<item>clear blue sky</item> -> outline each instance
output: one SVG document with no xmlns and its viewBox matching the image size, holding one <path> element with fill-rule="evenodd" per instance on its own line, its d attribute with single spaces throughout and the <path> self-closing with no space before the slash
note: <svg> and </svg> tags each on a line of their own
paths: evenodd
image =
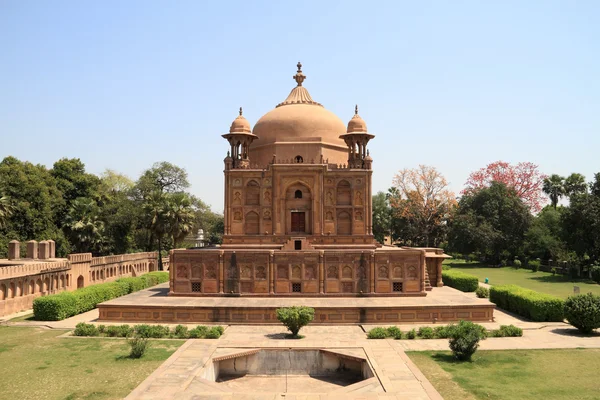
<svg viewBox="0 0 600 400">
<path fill-rule="evenodd" d="M 356 103 L 375 138 L 370 147 L 374 162 L 374 190 L 387 190 L 396 170 L 424 164 L 436 166 L 447 178 L 455 191 L 459 191 L 470 172 L 494 161 L 533 161 L 545 174 L 581 172 L 589 179 L 600 169 L 600 1 L 392 1 L 238 2 L 216 1 L 0 1 L 0 159 L 8 155 L 49 166 L 60 157 L 80 157 L 90 172 L 99 173 L 110 167 L 134 179 L 155 161 L 168 160 L 188 170 L 193 192 L 218 211 L 222 211 L 223 162 L 228 146 L 222 137 L 242 105 L 251 124 L 285 98 L 292 88 L 296 62 L 302 61 L 310 95 L 347 122 Z"/>
</svg>

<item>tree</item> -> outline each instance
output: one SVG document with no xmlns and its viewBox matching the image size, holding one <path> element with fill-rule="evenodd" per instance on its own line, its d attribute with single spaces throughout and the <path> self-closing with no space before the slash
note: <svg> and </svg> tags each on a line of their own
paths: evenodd
<svg viewBox="0 0 600 400">
<path fill-rule="evenodd" d="M 439 244 L 442 238 L 445 225 L 452 209 L 456 203 L 455 196 L 448 188 L 447 180 L 433 167 L 421 165 L 415 169 L 405 169 L 398 172 L 393 179 L 395 188 L 394 195 L 389 196 L 389 201 L 395 217 L 401 219 L 406 227 L 410 227 L 412 245 L 430 246 Z"/>
<path fill-rule="evenodd" d="M 546 176 L 539 172 L 537 165 L 529 162 L 521 162 L 515 165 L 510 164 L 502 161 L 497 161 L 490 164 L 485 167 L 471 173 L 465 184 L 465 189 L 460 193 L 464 195 L 470 194 L 477 190 L 491 186 L 492 182 L 501 182 L 514 191 L 520 197 L 533 213 L 541 210 L 542 206 L 545 202 L 542 192 L 543 181 Z"/>
<path fill-rule="evenodd" d="M 155 191 L 162 193 L 171 193 L 182 192 L 189 187 L 189 183 L 187 179 L 187 172 L 183 169 L 168 162 L 163 161 L 163 162 L 156 163 L 149 169 L 143 172 L 136 185 L 136 186 L 142 197 L 146 196 Z"/>
<path fill-rule="evenodd" d="M 187 194 L 183 193 L 174 193 L 172 194 L 166 194 L 166 203 L 167 213 L 166 217 L 169 228 L 169 232 L 173 240 L 173 245 L 176 249 L 186 235 L 192 231 L 194 221 L 196 216 L 192 207 L 191 200 Z"/>
<path fill-rule="evenodd" d="M 565 179 L 561 175 L 554 174 L 549 177 L 543 179 L 543 192 L 547 194 L 550 198 L 552 206 L 556 208 L 559 201 L 561 197 L 565 195 Z"/>
<path fill-rule="evenodd" d="M 12 214 L 12 206 L 11 206 L 9 198 L 0 194 L 0 228 L 4 228 L 6 225 L 9 218 Z"/>
<path fill-rule="evenodd" d="M 465 195 L 461 198 L 451 223 L 448 235 L 448 246 L 450 250 L 466 254 L 470 253 L 479 252 L 491 262 L 498 262 L 501 258 L 501 254 L 507 252 L 511 258 L 520 255 L 523 250 L 523 243 L 525 234 L 530 226 L 532 217 L 527 206 L 513 189 L 509 189 L 505 184 L 493 181 L 490 187 L 477 190 Z"/>
<path fill-rule="evenodd" d="M 85 198 L 77 198 L 72 203 L 68 213 L 65 219 L 65 226 L 68 232 L 75 251 L 83 253 L 86 252 L 91 252 L 97 255 L 102 253 L 104 241 L 104 224 L 99 217 L 99 210 L 97 204 L 93 199 Z"/>
<path fill-rule="evenodd" d="M 588 185 L 585 180 L 585 177 L 581 174 L 577 173 L 573 173 L 567 177 L 564 182 L 564 186 L 565 194 L 570 198 L 575 195 L 584 193 L 588 190 Z"/>
<path fill-rule="evenodd" d="M 110 169 L 106 169 L 101 176 L 101 183 L 103 187 L 103 190 L 112 192 L 114 193 L 127 192 L 134 188 L 135 184 L 133 181 L 126 176 L 115 171 Z"/>
<path fill-rule="evenodd" d="M 391 225 L 391 213 L 392 211 L 386 193 L 380 191 L 374 195 L 372 200 L 373 216 L 373 233 L 376 240 L 381 243 L 384 243 L 385 236 L 390 235 Z"/>
<path fill-rule="evenodd" d="M 143 209 L 147 217 L 148 224 L 147 227 L 152 235 L 150 242 L 156 240 L 159 259 L 159 270 L 162 270 L 162 245 L 164 236 L 169 232 L 168 219 L 168 209 L 165 196 L 162 192 L 156 190 L 144 199 Z"/>
<path fill-rule="evenodd" d="M 525 235 L 525 251 L 530 259 L 540 258 L 545 260 L 550 259 L 558 260 L 564 258 L 567 251 L 566 246 L 562 238 L 562 233 L 561 215 L 565 209 L 564 207 L 555 208 L 546 205 L 538 215 L 533 218 L 532 223 Z"/>
<path fill-rule="evenodd" d="M 300 329 L 310 323 L 314 318 L 314 309 L 309 307 L 299 306 L 294 306 L 290 307 L 278 308 L 276 311 L 277 319 L 285 325 L 291 333 L 292 337 L 297 338 Z"/>
</svg>

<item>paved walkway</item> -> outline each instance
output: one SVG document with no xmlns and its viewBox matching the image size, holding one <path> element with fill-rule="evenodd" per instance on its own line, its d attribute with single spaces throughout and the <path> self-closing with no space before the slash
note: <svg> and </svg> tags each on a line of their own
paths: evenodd
<svg viewBox="0 0 600 400">
<path fill-rule="evenodd" d="M 405 354 L 398 341 L 378 340 L 367 340 L 362 329 L 357 326 L 310 326 L 303 329 L 302 333 L 306 337 L 301 340 L 284 340 L 285 328 L 274 326 L 230 326 L 218 341 L 198 340 L 189 340 L 160 367 L 131 393 L 127 399 L 268 399 L 314 399 L 389 399 L 442 400 L 441 396 Z M 223 385 L 202 378 L 203 369 L 212 364 L 211 357 L 221 348 L 251 349 L 266 348 L 294 349 L 311 348 L 345 351 L 362 350 L 376 376 L 348 387 L 341 387 L 329 393 L 283 393 L 279 392 L 263 393 L 234 392 L 228 385 Z"/>
</svg>

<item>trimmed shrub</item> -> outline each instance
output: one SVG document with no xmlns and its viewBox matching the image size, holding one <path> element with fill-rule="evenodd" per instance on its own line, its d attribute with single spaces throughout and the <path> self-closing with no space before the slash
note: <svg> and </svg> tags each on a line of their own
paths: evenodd
<svg viewBox="0 0 600 400">
<path fill-rule="evenodd" d="M 423 339 L 433 339 L 434 337 L 434 329 L 430 327 L 420 327 L 418 332 L 418 336 Z"/>
<path fill-rule="evenodd" d="M 461 320 L 452 330 L 449 340 L 449 346 L 455 358 L 462 361 L 466 361 L 471 360 L 472 355 L 475 353 L 479 345 L 479 341 L 486 338 L 484 327 L 469 321 L 465 321 Z"/>
<path fill-rule="evenodd" d="M 406 339 L 416 339 L 417 335 L 417 332 L 414 328 L 408 332 L 407 333 L 406 337 L 408 338 Z"/>
<path fill-rule="evenodd" d="M 188 328 L 185 326 L 181 325 L 177 325 L 174 329 L 173 334 L 176 338 L 183 339 L 187 338 L 188 336 Z"/>
<path fill-rule="evenodd" d="M 490 301 L 494 303 L 500 308 L 538 322 L 560 322 L 564 320 L 563 307 L 563 300 L 559 298 L 546 294 L 541 293 L 514 285 L 502 285 L 500 286 L 492 286 L 490 290 Z"/>
<path fill-rule="evenodd" d="M 511 324 L 512 325 L 501 325 L 499 329 L 495 330 L 489 331 L 488 336 L 491 337 L 519 337 L 523 336 L 523 330 Z"/>
<path fill-rule="evenodd" d="M 489 290 L 487 287 L 479 286 L 475 292 L 477 297 L 480 298 L 488 298 L 489 296 Z"/>
<path fill-rule="evenodd" d="M 61 320 L 94 309 L 99 303 L 131 293 L 133 291 L 149 287 L 164 282 L 168 281 L 168 272 L 154 272 L 135 278 L 122 278 L 117 281 L 93 285 L 70 292 L 63 292 L 58 294 L 40 297 L 33 300 L 34 319 L 42 321 L 52 321 Z"/>
<path fill-rule="evenodd" d="M 600 327 L 600 296 L 594 295 L 591 293 L 569 297 L 565 302 L 564 307 L 565 316 L 569 323 L 583 333 L 588 334 Z"/>
<path fill-rule="evenodd" d="M 95 325 L 91 324 L 82 323 L 78 323 L 73 333 L 74 336 L 96 336 L 99 334 L 98 330 Z"/>
<path fill-rule="evenodd" d="M 131 348 L 129 356 L 131 358 L 136 358 L 134 359 L 140 358 L 144 355 L 149 345 L 148 339 L 137 336 L 135 336 L 127 340 Z"/>
<path fill-rule="evenodd" d="M 593 280 L 597 283 L 600 283 L 600 265 L 592 265 L 590 268 L 590 272 L 592 280 Z"/>
<path fill-rule="evenodd" d="M 101 334 L 105 333 L 106 326 L 101 324 L 97 326 L 98 332 Z"/>
<path fill-rule="evenodd" d="M 390 337 L 396 339 L 402 339 L 403 335 L 400 329 L 396 326 L 391 326 L 387 328 L 387 337 Z"/>
<path fill-rule="evenodd" d="M 375 327 L 377 328 L 372 328 L 367 334 L 367 338 L 370 339 L 384 339 L 388 336 L 388 332 L 386 328 L 380 327 Z"/>
<path fill-rule="evenodd" d="M 299 306 L 294 306 L 290 307 L 287 307 L 276 309 L 277 319 L 285 325 L 292 334 L 293 336 L 297 336 L 301 328 L 307 325 L 314 319 L 314 309 L 309 307 Z"/>
<path fill-rule="evenodd" d="M 446 264 L 442 264 L 442 271 L 446 271 L 451 270 L 451 266 Z"/>
<path fill-rule="evenodd" d="M 434 328 L 434 337 L 440 339 L 445 339 L 449 338 L 455 325 L 449 325 L 445 326 L 439 326 Z"/>
<path fill-rule="evenodd" d="M 218 328 L 223 328 L 218 326 L 217 327 L 213 327 L 207 331 L 204 337 L 207 339 L 218 339 L 222 335 L 221 331 L 222 330 Z"/>
<path fill-rule="evenodd" d="M 472 275 L 459 271 L 452 270 L 442 271 L 443 284 L 454 288 L 464 292 L 472 292 L 476 291 L 479 285 L 478 279 L 476 276 Z"/>
<path fill-rule="evenodd" d="M 533 260 L 529 262 L 529 266 L 533 272 L 538 272 L 540 268 L 541 264 L 541 261 L 539 260 Z"/>
<path fill-rule="evenodd" d="M 167 326 L 155 325 L 140 324 L 135 326 L 134 330 L 137 336 L 144 338 L 162 338 L 170 336 L 170 330 Z"/>
<path fill-rule="evenodd" d="M 518 259 L 514 259 L 513 264 L 514 268 L 517 269 L 521 268 L 522 264 L 522 262 Z"/>
</svg>

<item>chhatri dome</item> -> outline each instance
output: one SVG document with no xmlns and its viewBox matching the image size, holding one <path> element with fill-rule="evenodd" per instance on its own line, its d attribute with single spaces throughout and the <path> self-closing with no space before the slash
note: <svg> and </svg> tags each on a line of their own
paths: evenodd
<svg viewBox="0 0 600 400">
<path fill-rule="evenodd" d="M 240 107 L 239 112 L 239 114 L 236 119 L 232 122 L 229 133 L 248 133 L 248 134 L 252 133 L 249 121 L 243 116 L 243 112 L 242 107 Z"/>
<path fill-rule="evenodd" d="M 252 132 L 257 138 L 250 147 L 251 156 L 260 166 L 271 161 L 274 154 L 278 158 L 283 159 L 301 156 L 306 160 L 319 160 L 321 156 L 333 163 L 347 163 L 347 147 L 340 135 L 346 132 L 346 127 L 342 120 L 313 99 L 303 83 L 306 78 L 302 71 L 302 64 L 297 63 L 297 73 L 293 77 L 298 85 L 291 91 L 286 99 L 258 120 L 254 127 Z"/>
</svg>

